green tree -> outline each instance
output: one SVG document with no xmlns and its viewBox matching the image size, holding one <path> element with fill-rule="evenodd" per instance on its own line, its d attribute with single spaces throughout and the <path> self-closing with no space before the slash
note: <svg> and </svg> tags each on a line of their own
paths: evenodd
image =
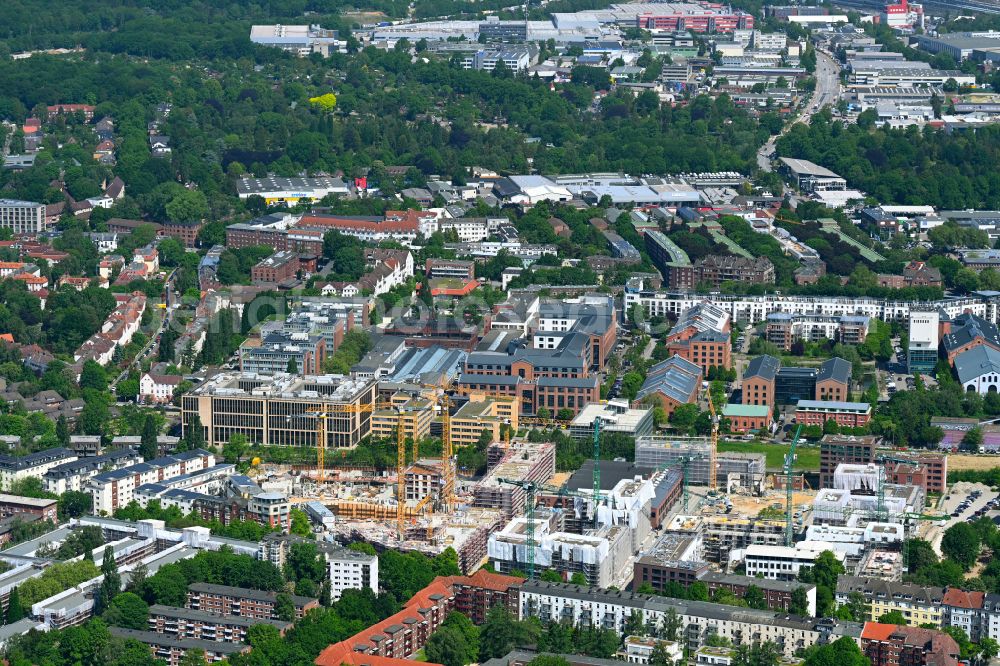
<svg viewBox="0 0 1000 666">
<path fill-rule="evenodd" d="M 589 586 L 589 582 L 584 574 L 580 572 L 575 572 L 571 575 L 570 582 L 571 584 L 585 586 Z"/>
<path fill-rule="evenodd" d="M 744 595 L 744 600 L 750 608 L 761 609 L 767 609 L 767 601 L 762 591 L 758 586 L 752 584 L 747 587 L 746 593 Z"/>
<path fill-rule="evenodd" d="M 26 617 L 26 613 L 20 601 L 20 596 L 19 587 L 16 587 L 11 590 L 8 601 L 8 606 L 5 619 L 7 624 L 12 624 Z"/>
<path fill-rule="evenodd" d="M 313 537 L 309 519 L 305 512 L 301 510 L 293 508 L 290 513 L 290 531 L 292 534 L 304 537 Z"/>
<path fill-rule="evenodd" d="M 908 624 L 904 615 L 898 610 L 893 610 L 893 611 L 885 613 L 879 617 L 878 622 L 883 624 L 906 625 Z"/>
<path fill-rule="evenodd" d="M 204 193 L 199 190 L 193 190 L 183 189 L 165 206 L 166 215 L 174 222 L 190 222 L 203 220 L 209 213 L 208 202 Z"/>
<path fill-rule="evenodd" d="M 830 643 L 821 645 L 816 644 L 806 649 L 804 653 L 804 666 L 870 666 L 870 661 L 861 651 L 857 643 L 852 638 L 845 636 Z"/>
<path fill-rule="evenodd" d="M 144 631 L 148 629 L 149 606 L 142 598 L 131 592 L 123 592 L 112 599 L 109 606 L 102 617 L 109 625 Z"/>
<path fill-rule="evenodd" d="M 275 603 L 275 613 L 278 619 L 289 622 L 295 621 L 295 607 L 291 596 L 286 592 L 282 592 L 277 595 Z"/>
<path fill-rule="evenodd" d="M 102 392 L 107 390 L 108 384 L 107 375 L 105 369 L 95 361 L 91 360 L 86 360 L 82 366 L 80 378 L 80 385 L 81 389 L 85 389 L 89 388 Z"/>
<path fill-rule="evenodd" d="M 287 364 L 286 372 L 290 374 L 298 374 L 298 368 L 296 360 L 294 357 L 290 357 Z"/>
<path fill-rule="evenodd" d="M 101 568 L 101 572 L 104 577 L 94 599 L 94 613 L 99 614 L 109 607 L 111 602 L 121 591 L 122 586 L 120 577 L 114 557 L 114 552 L 111 546 L 105 547 Z"/>
<path fill-rule="evenodd" d="M 157 457 L 158 453 L 158 429 L 155 415 L 151 414 L 147 414 L 143 426 L 139 451 L 144 460 L 148 461 Z"/>
<path fill-rule="evenodd" d="M 798 587 L 792 592 L 788 609 L 790 614 L 806 617 L 810 617 L 807 589 L 803 587 Z"/>
<path fill-rule="evenodd" d="M 194 450 L 204 448 L 205 444 L 204 429 L 199 416 L 197 413 L 193 414 L 189 423 L 187 423 L 184 429 L 184 440 L 186 450 Z"/>
<path fill-rule="evenodd" d="M 941 550 L 944 555 L 960 565 L 967 571 L 974 565 L 978 557 L 981 544 L 979 535 L 969 523 L 960 522 L 951 526 L 945 531 L 941 544 Z"/>
<path fill-rule="evenodd" d="M 60 414 L 56 422 L 56 427 L 55 431 L 57 440 L 60 446 L 64 447 L 68 447 L 70 443 L 70 430 L 65 415 Z"/>
</svg>

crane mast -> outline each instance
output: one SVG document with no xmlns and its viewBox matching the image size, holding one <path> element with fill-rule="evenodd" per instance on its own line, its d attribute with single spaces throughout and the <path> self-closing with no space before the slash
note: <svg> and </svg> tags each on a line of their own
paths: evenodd
<svg viewBox="0 0 1000 666">
<path fill-rule="evenodd" d="M 785 476 L 786 505 L 785 546 L 791 547 L 793 542 L 793 485 L 792 481 L 796 447 L 802 430 L 802 425 L 799 425 L 792 440 L 789 451 L 786 455 L 784 468 Z"/>
</svg>

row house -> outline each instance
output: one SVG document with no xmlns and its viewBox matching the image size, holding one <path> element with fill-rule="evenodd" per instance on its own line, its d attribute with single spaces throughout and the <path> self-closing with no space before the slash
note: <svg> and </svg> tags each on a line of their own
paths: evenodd
<svg viewBox="0 0 1000 666">
<path fill-rule="evenodd" d="M 146 308 L 146 295 L 138 291 L 131 294 L 115 294 L 118 305 L 109 315 L 99 331 L 81 345 L 74 355 L 74 361 L 80 365 L 87 360 L 93 360 L 102 365 L 110 364 L 115 348 L 127 345 L 139 329 L 142 315 Z"/>
</svg>

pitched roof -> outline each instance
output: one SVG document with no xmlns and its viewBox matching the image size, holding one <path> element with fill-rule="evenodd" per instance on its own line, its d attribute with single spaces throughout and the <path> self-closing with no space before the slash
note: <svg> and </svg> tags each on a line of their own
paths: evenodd
<svg viewBox="0 0 1000 666">
<path fill-rule="evenodd" d="M 944 605 L 961 608 L 970 609 L 982 609 L 984 605 L 985 593 L 980 591 L 968 591 L 957 588 L 947 588 L 942 601 Z"/>
<path fill-rule="evenodd" d="M 774 356 L 766 355 L 762 355 L 751 360 L 743 374 L 744 379 L 756 376 L 760 376 L 769 380 L 773 380 L 781 366 L 780 360 Z"/>
<path fill-rule="evenodd" d="M 836 381 L 842 384 L 848 385 L 850 381 L 852 373 L 852 366 L 850 362 L 838 357 L 834 357 L 825 361 L 821 366 L 817 378 L 817 382 L 831 380 Z"/>
<path fill-rule="evenodd" d="M 682 403 L 687 403 L 696 392 L 703 373 L 700 367 L 678 355 L 674 355 L 670 358 L 658 363 L 650 368 L 645 381 L 637 394 L 636 399 L 641 400 L 652 393 L 660 393 Z"/>
<path fill-rule="evenodd" d="M 965 313 L 953 319 L 951 331 L 943 337 L 942 341 L 946 350 L 950 352 L 966 345 L 980 338 L 995 347 L 1000 348 L 1000 332 L 995 324 L 970 313 Z"/>
<path fill-rule="evenodd" d="M 964 383 L 975 380 L 983 375 L 993 373 L 1000 373 L 1000 351 L 985 345 L 981 345 L 961 353 L 955 357 L 954 365 L 960 381 Z"/>
</svg>

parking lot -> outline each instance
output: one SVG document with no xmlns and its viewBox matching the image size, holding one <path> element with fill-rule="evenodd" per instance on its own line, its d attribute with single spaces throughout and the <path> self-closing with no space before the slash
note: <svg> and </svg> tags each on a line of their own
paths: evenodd
<svg viewBox="0 0 1000 666">
<path fill-rule="evenodd" d="M 989 486 L 980 483 L 958 482 L 952 486 L 950 491 L 939 503 L 938 508 L 949 517 L 947 521 L 924 522 L 921 536 L 931 543 L 935 551 L 940 554 L 940 545 L 944 532 L 949 527 L 959 522 L 970 522 L 992 510 L 1000 507 L 1000 494 L 990 490 Z"/>
</svg>

